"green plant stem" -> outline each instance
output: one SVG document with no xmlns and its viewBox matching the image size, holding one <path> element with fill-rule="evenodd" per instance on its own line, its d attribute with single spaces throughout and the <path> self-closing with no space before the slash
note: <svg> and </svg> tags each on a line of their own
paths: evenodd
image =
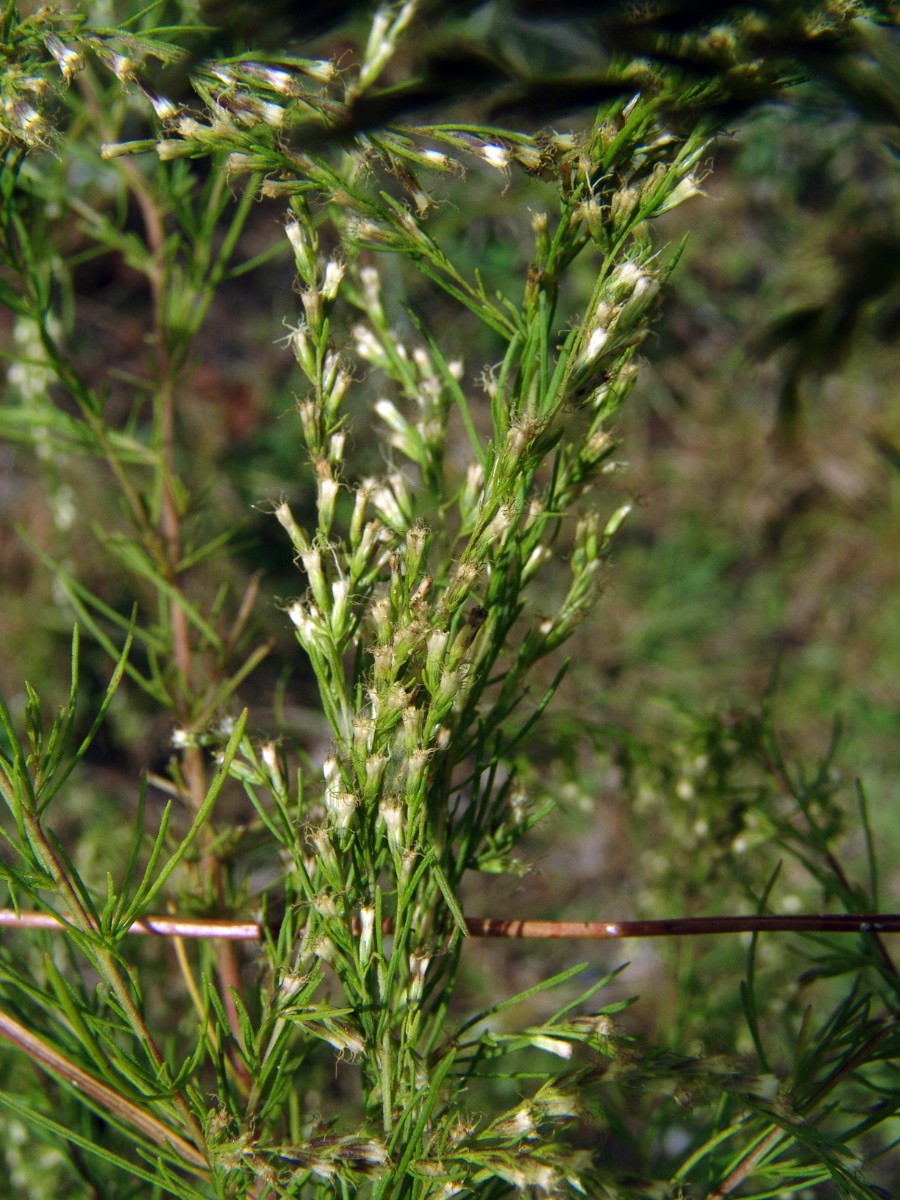
<svg viewBox="0 0 900 1200">
<path fill-rule="evenodd" d="M 53 880 L 74 921 L 76 928 L 85 935 L 84 948 L 113 993 L 125 1017 L 157 1074 L 164 1073 L 168 1078 L 168 1066 L 131 994 L 131 989 L 119 970 L 114 957 L 98 938 L 97 924 L 70 881 L 44 831 L 39 819 L 32 812 L 22 809 L 22 817 L 29 840 L 45 869 Z M 172 1098 L 184 1124 L 198 1147 L 205 1146 L 204 1135 L 185 1098 L 177 1091 Z"/>
</svg>

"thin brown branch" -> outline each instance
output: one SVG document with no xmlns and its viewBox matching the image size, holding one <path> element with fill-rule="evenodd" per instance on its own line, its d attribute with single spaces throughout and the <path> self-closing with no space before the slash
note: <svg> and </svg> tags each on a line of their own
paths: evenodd
<svg viewBox="0 0 900 1200">
<path fill-rule="evenodd" d="M 900 934 L 900 914 L 873 914 L 827 914 L 705 917 L 595 922 L 530 920 L 473 917 L 465 919 L 469 935 L 475 937 L 571 940 L 575 939 L 620 940 L 636 938 L 777 932 Z M 264 929 L 258 922 L 170 916 L 148 916 L 134 923 L 128 933 L 168 937 L 221 939 L 233 941 L 262 941 Z M 0 910 L 0 927 L 27 929 L 62 929 L 66 923 L 47 912 Z M 392 933 L 392 921 L 387 917 L 383 923 L 383 933 Z"/>
<path fill-rule="evenodd" d="M 0 1035 L 17 1045 L 45 1070 L 62 1079 L 120 1119 L 130 1124 L 158 1145 L 166 1145 L 187 1163 L 205 1173 L 208 1163 L 199 1150 L 164 1123 L 71 1061 L 4 1012 L 0 1011 Z"/>
</svg>

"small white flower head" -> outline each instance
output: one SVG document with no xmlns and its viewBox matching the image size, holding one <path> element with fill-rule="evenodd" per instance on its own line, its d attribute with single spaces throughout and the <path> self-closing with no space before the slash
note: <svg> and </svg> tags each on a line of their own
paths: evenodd
<svg viewBox="0 0 900 1200">
<path fill-rule="evenodd" d="M 573 1050 L 570 1042 L 558 1038 L 542 1035 L 535 1035 L 529 1039 L 532 1046 L 558 1056 L 565 1059 L 571 1058 Z"/>
<path fill-rule="evenodd" d="M 312 834 L 311 839 L 315 855 L 331 869 L 337 868 L 337 860 L 329 832 L 324 828 L 319 828 Z"/>
<path fill-rule="evenodd" d="M 192 117 L 187 117 L 183 116 L 178 119 L 177 124 L 177 130 L 180 136 L 186 139 L 194 139 L 201 138 L 209 134 L 211 131 L 209 126 L 203 124 Z"/>
<path fill-rule="evenodd" d="M 101 143 L 100 148 L 100 156 L 102 160 L 107 161 L 115 158 L 134 153 L 135 147 L 135 142 L 123 142 L 119 143 Z M 145 143 L 137 143 L 142 150 L 147 148 Z"/>
<path fill-rule="evenodd" d="M 257 114 L 263 122 L 275 128 L 279 128 L 283 125 L 285 113 L 284 108 L 280 105 L 270 101 L 264 102 L 256 101 L 255 110 Z"/>
<path fill-rule="evenodd" d="M 372 652 L 373 664 L 373 679 L 376 687 L 386 684 L 390 682 L 393 653 L 389 645 L 381 645 L 375 647 Z"/>
<path fill-rule="evenodd" d="M 544 423 L 536 420 L 527 419 L 514 422 L 508 431 L 506 441 L 506 453 L 511 461 L 517 462 L 525 450 L 545 428 Z"/>
<path fill-rule="evenodd" d="M 16 85 L 19 90 L 29 92 L 38 99 L 42 99 L 46 95 L 48 88 L 48 82 L 43 76 L 35 75 L 18 75 L 16 78 Z M 4 100 L 4 108 L 7 112 L 10 111 L 10 99 Z"/>
<path fill-rule="evenodd" d="M 417 952 L 409 956 L 409 969 L 410 975 L 408 989 L 409 1000 L 414 1003 L 421 1000 L 424 990 L 424 984 L 431 956 L 423 952 Z"/>
<path fill-rule="evenodd" d="M 342 790 L 337 793 L 331 805 L 328 809 L 328 813 L 334 828 L 341 832 L 345 831 L 349 826 L 353 813 L 357 806 L 357 799 L 352 793 Z"/>
<path fill-rule="evenodd" d="M 329 797 L 333 798 L 337 793 L 341 786 L 341 779 L 338 762 L 335 756 L 331 755 L 324 760 L 322 769 L 325 785 L 326 808 L 329 801 Z"/>
<path fill-rule="evenodd" d="M 126 55 L 114 53 L 108 59 L 108 65 L 119 81 L 124 85 L 131 81 L 135 76 L 137 68 L 135 62 Z"/>
<path fill-rule="evenodd" d="M 313 399 L 306 399 L 297 404 L 297 410 L 300 420 L 304 439 L 307 445 L 313 446 L 317 444 L 319 436 L 318 423 L 319 412 L 318 407 Z"/>
<path fill-rule="evenodd" d="M 318 505 L 320 517 L 320 525 L 328 528 L 330 526 L 339 489 L 338 481 L 331 476 L 317 479 Z"/>
<path fill-rule="evenodd" d="M 598 430 L 589 438 L 582 451 L 582 458 L 591 463 L 596 463 L 609 454 L 615 447 L 615 443 L 609 434 L 602 430 Z"/>
<path fill-rule="evenodd" d="M 332 60 L 303 60 L 302 64 L 298 64 L 298 68 L 304 75 L 323 83 L 329 83 L 337 73 L 337 68 Z"/>
<path fill-rule="evenodd" d="M 362 906 L 359 913 L 360 933 L 359 958 L 364 965 L 368 962 L 371 956 L 373 946 L 375 911 L 373 906 Z"/>
<path fill-rule="evenodd" d="M 355 345 L 355 351 L 358 357 L 375 364 L 384 359 L 384 353 L 375 335 L 368 326 L 361 322 L 355 325 L 351 332 Z"/>
<path fill-rule="evenodd" d="M 272 90 L 284 95 L 291 95 L 294 90 L 294 78 L 289 72 L 262 64 L 250 62 L 239 63 L 239 68 L 244 76 L 258 81 Z"/>
<path fill-rule="evenodd" d="M 295 520 L 287 501 L 281 500 L 273 511 L 277 520 L 288 533 L 294 546 L 300 553 L 309 549 L 309 543 L 305 533 Z"/>
<path fill-rule="evenodd" d="M 409 423 L 396 407 L 392 401 L 386 398 L 381 398 L 374 404 L 374 411 L 395 433 L 404 436 L 408 436 L 410 429 Z"/>
<path fill-rule="evenodd" d="M 574 149 L 576 144 L 575 135 L 554 133 L 549 139 L 549 144 L 558 152 L 565 153 Z"/>
<path fill-rule="evenodd" d="M 412 352 L 412 359 L 416 367 L 423 379 L 430 379 L 434 377 L 434 370 L 429 355 L 423 346 L 416 346 Z"/>
<path fill-rule="evenodd" d="M 611 279 L 614 286 L 619 286 L 634 290 L 646 276 L 640 265 L 634 261 L 629 259 L 620 264 L 613 273 Z"/>
<path fill-rule="evenodd" d="M 84 59 L 81 53 L 67 46 L 55 35 L 51 34 L 45 38 L 45 43 L 50 53 L 56 61 L 67 84 L 84 68 Z"/>
<path fill-rule="evenodd" d="M 250 173 L 267 169 L 267 163 L 264 156 L 238 151 L 234 151 L 227 156 L 225 163 L 226 176 L 232 176 Z M 226 133 L 231 131 L 226 129 Z"/>
<path fill-rule="evenodd" d="M 539 1192 L 546 1194 L 556 1193 L 561 1179 L 558 1174 L 550 1165 L 533 1163 L 528 1165 L 527 1174 L 527 1182 L 529 1186 Z"/>
<path fill-rule="evenodd" d="M 173 102 L 162 96 L 142 80 L 138 80 L 138 85 L 151 104 L 157 117 L 161 121 L 167 121 L 177 116 L 179 110 Z"/>
<path fill-rule="evenodd" d="M 609 339 L 609 332 L 601 326 L 597 326 L 591 333 L 589 338 L 582 351 L 581 357 L 585 363 L 591 363 L 595 361 L 606 345 Z"/>
<path fill-rule="evenodd" d="M 260 756 L 268 772 L 273 784 L 278 791 L 283 790 L 283 778 L 278 757 L 277 749 L 274 743 L 269 742 L 262 746 L 260 752 Z"/>
<path fill-rule="evenodd" d="M 376 634 L 381 645 L 385 645 L 390 641 L 393 629 L 392 606 L 389 596 L 380 596 L 370 603 L 369 611 L 376 630 Z"/>
<path fill-rule="evenodd" d="M 578 205 L 574 212 L 575 219 L 579 220 L 584 222 L 592 236 L 599 234 L 603 226 L 603 208 L 595 197 L 591 196 Z"/>
<path fill-rule="evenodd" d="M 531 1107 L 543 1118 L 557 1119 L 580 1115 L 583 1111 L 583 1106 L 577 1094 L 563 1091 L 552 1088 L 542 1088 L 538 1095 L 534 1097 Z"/>
<path fill-rule="evenodd" d="M 328 1025 L 322 1027 L 322 1033 L 325 1038 L 339 1053 L 343 1057 L 357 1058 L 365 1052 L 365 1043 L 358 1033 L 346 1026 L 335 1021 L 331 1021 Z"/>
<path fill-rule="evenodd" d="M 539 170 L 542 163 L 542 156 L 538 148 L 533 145 L 527 144 L 517 144 L 513 152 L 515 158 L 527 171 L 532 172 Z"/>
<path fill-rule="evenodd" d="M 339 431 L 330 435 L 328 455 L 331 464 L 336 467 L 340 465 L 343 459 L 346 439 L 346 433 L 343 431 Z"/>
<path fill-rule="evenodd" d="M 478 462 L 472 462 L 467 469 L 466 480 L 459 501 L 460 514 L 465 519 L 475 519 L 478 514 L 478 509 L 483 499 L 484 479 L 484 471 L 482 465 Z"/>
<path fill-rule="evenodd" d="M 404 816 L 402 808 L 395 798 L 381 802 L 379 809 L 379 820 L 384 824 L 389 846 L 394 850 L 403 850 Z"/>
<path fill-rule="evenodd" d="M 355 752 L 361 755 L 370 755 L 374 743 L 375 722 L 371 717 L 365 714 L 360 714 L 353 719 L 353 740 Z"/>
<path fill-rule="evenodd" d="M 314 946 L 313 951 L 316 957 L 329 964 L 333 963 L 337 957 L 337 951 L 331 939 L 327 937 L 321 937 L 316 942 Z"/>
<path fill-rule="evenodd" d="M 327 605 L 327 593 L 325 589 L 325 578 L 322 568 L 321 553 L 318 548 L 314 547 L 307 551 L 301 552 L 301 559 L 317 603 L 324 609 Z"/>
<path fill-rule="evenodd" d="M 170 743 L 173 748 L 177 750 L 183 750 L 196 745 L 196 736 L 181 728 L 173 730 L 170 739 Z"/>
<path fill-rule="evenodd" d="M 386 697 L 384 707 L 386 714 L 390 715 L 396 713 L 401 713 L 411 702 L 411 693 L 400 683 L 395 680 L 391 685 Z"/>
<path fill-rule="evenodd" d="M 378 794 L 389 759 L 385 753 L 374 753 L 367 756 L 365 764 L 365 773 L 366 777 L 365 786 L 366 798 L 371 799 Z"/>
<path fill-rule="evenodd" d="M 298 181 L 289 179 L 281 180 L 266 178 L 262 183 L 260 189 L 260 193 L 263 198 L 270 199 L 275 199 L 295 194 L 299 189 Z"/>
<path fill-rule="evenodd" d="M 334 896 L 329 892 L 324 892 L 317 895 L 312 902 L 312 906 L 319 915 L 333 920 L 338 914 L 338 908 Z"/>
<path fill-rule="evenodd" d="M 485 537 L 492 542 L 502 543 L 507 533 L 515 522 L 516 514 L 513 505 L 504 504 L 500 506 L 496 514 L 485 530 Z"/>
<path fill-rule="evenodd" d="M 439 671 L 445 654 L 449 636 L 448 630 L 434 630 L 427 639 L 427 666 L 430 671 Z"/>
<path fill-rule="evenodd" d="M 416 575 L 427 545 L 428 531 L 425 525 L 421 522 L 416 522 L 406 531 L 407 562 L 412 575 Z"/>
<path fill-rule="evenodd" d="M 284 1004 L 289 1004 L 292 999 L 298 994 L 306 982 L 306 976 L 300 975 L 293 972 L 288 972 L 281 976 L 278 985 L 278 998 Z"/>
<path fill-rule="evenodd" d="M 454 606 L 462 602 L 471 592 L 478 579 L 478 569 L 472 562 L 461 562 L 457 566 L 446 594 Z"/>
<path fill-rule="evenodd" d="M 440 683 L 434 695 L 434 708 L 445 711 L 464 691 L 466 679 L 464 669 L 444 669 L 441 674 Z"/>
<path fill-rule="evenodd" d="M 301 291 L 301 299 L 308 326 L 314 330 L 318 330 L 321 324 L 322 312 L 322 293 L 316 288 L 308 288 Z"/>
<path fill-rule="evenodd" d="M 363 218 L 350 222 L 350 235 L 356 241 L 372 243 L 377 246 L 387 244 L 392 240 L 387 229 L 368 218 Z"/>
<path fill-rule="evenodd" d="M 665 198 L 660 206 L 655 209 L 655 215 L 660 215 L 673 209 L 685 201 L 697 195 L 705 195 L 694 175 L 688 175 L 679 182 L 676 186 Z"/>
<path fill-rule="evenodd" d="M 162 139 L 156 143 L 155 149 L 160 161 L 171 161 L 177 158 L 182 157 L 189 153 L 191 148 L 189 144 L 179 139 Z"/>
<path fill-rule="evenodd" d="M 405 533 L 413 521 L 412 500 L 404 477 L 395 471 L 389 477 L 385 485 L 375 488 L 371 496 L 372 505 L 386 524 L 396 532 Z"/>
<path fill-rule="evenodd" d="M 337 294 L 346 269 L 345 264 L 335 259 L 330 259 L 326 266 L 322 289 L 322 295 L 327 302 L 333 301 Z"/>
<path fill-rule="evenodd" d="M 341 636 L 345 631 L 344 626 L 347 618 L 349 595 L 349 581 L 343 578 L 334 581 L 331 586 L 332 596 L 331 626 L 337 636 Z"/>
<path fill-rule="evenodd" d="M 401 717 L 404 730 L 404 740 L 408 754 L 420 743 L 424 714 L 423 709 L 417 705 L 411 704 L 404 708 Z"/>
<path fill-rule="evenodd" d="M 610 202 L 609 211 L 610 219 L 614 225 L 629 218 L 640 200 L 638 192 L 634 187 L 626 186 L 617 191 L 613 196 Z"/>
<path fill-rule="evenodd" d="M 421 150 L 421 156 L 427 166 L 431 166 L 439 170 L 446 170 L 451 168 L 452 161 L 446 154 L 438 150 L 431 148 Z"/>
<path fill-rule="evenodd" d="M 504 1138 L 511 1137 L 518 1141 L 530 1139 L 536 1136 L 538 1131 L 529 1105 L 523 1104 L 515 1111 L 511 1117 L 496 1123 L 491 1128 L 491 1132 Z"/>
<path fill-rule="evenodd" d="M 476 381 L 488 398 L 493 399 L 498 395 L 498 383 L 496 367 L 484 367 Z"/>
<path fill-rule="evenodd" d="M 298 220 L 291 220 L 285 226 L 285 232 L 292 247 L 298 264 L 302 264 L 302 272 L 305 276 L 308 272 L 306 268 L 311 265 L 315 267 L 315 255 L 307 231 Z"/>
<path fill-rule="evenodd" d="M 23 100 L 16 100 L 11 106 L 7 103 L 6 107 L 12 117 L 19 135 L 26 144 L 30 146 L 39 145 L 46 134 L 48 129 L 47 123 L 38 111 L 30 104 Z"/>
<path fill-rule="evenodd" d="M 421 227 L 411 212 L 404 210 L 399 216 L 399 222 L 406 231 L 416 240 L 422 240 L 425 236 Z M 423 211 L 420 204 L 419 211 Z M 420 194 L 425 197 L 425 192 Z"/>
<path fill-rule="evenodd" d="M 553 555 L 549 547 L 541 543 L 532 551 L 522 571 L 522 579 L 523 583 L 531 579 L 541 568 L 545 564 L 552 559 Z"/>
<path fill-rule="evenodd" d="M 235 75 L 226 65 L 213 63 L 207 67 L 208 74 L 227 87 L 233 87 L 238 81 Z"/>
<path fill-rule="evenodd" d="M 476 151 L 485 163 L 501 171 L 507 171 L 510 163 L 510 152 L 508 148 L 499 144 L 483 143 Z"/>
<path fill-rule="evenodd" d="M 297 629 L 298 638 L 303 646 L 321 651 L 329 646 L 329 639 L 327 633 L 322 625 L 320 612 L 311 604 L 308 608 L 300 601 L 296 601 L 287 609 L 289 618 Z"/>
<path fill-rule="evenodd" d="M 362 266 L 359 272 L 360 280 L 363 290 L 363 298 L 367 309 L 374 312 L 380 311 L 381 305 L 381 283 L 379 274 L 376 268 L 372 266 Z"/>
<path fill-rule="evenodd" d="M 536 237 L 541 237 L 547 234 L 548 230 L 548 214 L 542 210 L 531 210 L 530 217 L 532 230 Z"/>
<path fill-rule="evenodd" d="M 406 787 L 415 791 L 425 776 L 430 761 L 432 756 L 431 751 L 419 745 L 410 754 L 407 762 Z"/>
</svg>

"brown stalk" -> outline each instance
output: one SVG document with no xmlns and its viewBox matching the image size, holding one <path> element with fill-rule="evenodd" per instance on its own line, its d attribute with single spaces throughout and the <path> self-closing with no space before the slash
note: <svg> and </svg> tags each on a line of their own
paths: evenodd
<svg viewBox="0 0 900 1200">
<path fill-rule="evenodd" d="M 900 933 L 900 914 L 854 914 L 758 915 L 631 920 L 611 922 L 558 921 L 471 917 L 465 919 L 469 936 L 487 938 L 623 940 L 634 938 L 691 936 L 749 933 L 783 932 L 806 933 L 818 932 L 887 934 Z M 130 926 L 128 933 L 154 936 L 235 941 L 262 941 L 265 935 L 264 927 L 256 922 L 170 916 L 146 916 Z M 48 912 L 0 910 L 0 927 L 61 930 L 66 924 Z M 391 918 L 384 918 L 383 933 L 390 934 L 393 928 Z M 358 932 L 356 919 L 353 928 Z"/>
<path fill-rule="evenodd" d="M 0 1035 L 17 1045 L 36 1063 L 90 1098 L 109 1112 L 134 1127 L 158 1145 L 166 1145 L 187 1163 L 205 1173 L 208 1166 L 207 1161 L 194 1146 L 171 1129 L 167 1125 L 76 1065 L 5 1013 L 0 1009 Z"/>
</svg>

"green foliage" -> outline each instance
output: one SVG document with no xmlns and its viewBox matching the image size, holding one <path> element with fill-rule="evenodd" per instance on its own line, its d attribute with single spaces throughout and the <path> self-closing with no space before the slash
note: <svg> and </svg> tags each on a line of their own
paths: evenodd
<svg viewBox="0 0 900 1200">
<path fill-rule="evenodd" d="M 15 319 L 2 436 L 36 448 L 52 490 L 81 455 L 118 502 L 87 513 L 93 548 L 59 558 L 35 545 L 79 623 L 116 664 L 81 733 L 78 632 L 73 639 L 69 696 L 49 723 L 37 690 L 26 684 L 23 731 L 4 705 L 0 789 L 8 811 L 1 871 L 11 905 L 59 918 L 64 930 L 2 947 L 0 1032 L 60 1083 L 62 1113 L 17 1095 L 30 1085 L 11 1072 L 2 1102 L 63 1157 L 18 1169 L 31 1189 L 125 1198 L 141 1185 L 178 1198 L 568 1195 L 770 1194 L 832 1180 L 841 1195 L 873 1195 L 854 1144 L 877 1156 L 896 1105 L 896 973 L 877 935 L 822 946 L 805 980 L 851 976 L 826 1017 L 767 1001 L 754 942 L 741 995 L 751 1045 L 704 1057 L 642 1046 L 617 1018 L 627 1001 L 599 996 L 611 975 L 570 992 L 578 966 L 473 1013 L 453 1004 L 467 933 L 461 894 L 470 875 L 517 873 L 520 840 L 552 807 L 526 760 L 530 738 L 566 672 L 554 657 L 593 607 L 605 562 L 630 508 L 614 486 L 614 418 L 632 392 L 659 295 L 679 255 L 654 243 L 651 222 L 698 195 L 723 117 L 799 78 L 805 50 L 852 38 L 856 7 L 802 6 L 785 25 L 740 8 L 729 26 L 694 29 L 676 44 L 657 29 L 640 62 L 614 56 L 593 118 L 578 132 L 525 134 L 468 117 L 415 124 L 400 118 L 417 106 L 460 99 L 403 70 L 422 19 L 412 2 L 380 7 L 350 60 L 225 50 L 205 59 L 186 47 L 210 32 L 155 4 L 108 28 L 89 4 L 77 16 L 4 10 L 0 297 Z M 291 254 L 303 312 L 284 340 L 296 363 L 296 451 L 313 503 L 268 497 L 306 591 L 282 604 L 318 692 L 325 737 L 293 740 L 234 716 L 272 647 L 254 626 L 258 578 L 233 597 L 234 522 L 219 514 L 212 482 L 195 475 L 189 426 L 194 361 L 212 303 L 225 287 Z M 847 912 L 875 908 L 878 890 L 854 887 L 835 856 L 840 823 L 826 764 L 809 778 L 786 762 L 766 715 L 647 761 L 631 742 L 621 758 L 644 820 L 687 761 L 720 857 L 711 869 L 731 869 L 738 837 L 774 842 Z M 61 833 L 66 797 L 120 690 L 132 689 L 172 730 L 169 763 L 141 784 L 127 855 L 94 881 Z M 152 325 L 141 367 L 96 381 L 79 361 L 73 276 L 81 264 L 109 256 L 140 281 L 152 301 Z M 487 279 L 440 208 L 443 187 L 485 169 L 496 173 L 500 204 L 528 211 L 530 247 L 518 277 Z M 258 958 L 244 965 L 229 942 L 176 951 L 181 991 L 159 976 L 159 944 L 133 952 L 129 926 L 169 903 L 179 914 L 258 915 L 265 937 Z M 410 294 L 416 276 L 445 297 L 475 345 L 494 357 L 477 378 Z M 364 370 L 376 379 L 381 463 L 353 443 Z M 256 202 L 285 208 L 284 234 L 246 250 Z M 105 597 L 82 572 L 81 553 L 103 555 L 120 577 L 120 597 Z M 170 99 L 148 81 L 153 64 L 189 73 L 190 98 Z M 736 877 L 762 910 L 770 892 L 750 868 Z M 597 1149 L 599 1127 L 624 1151 Z"/>
</svg>

